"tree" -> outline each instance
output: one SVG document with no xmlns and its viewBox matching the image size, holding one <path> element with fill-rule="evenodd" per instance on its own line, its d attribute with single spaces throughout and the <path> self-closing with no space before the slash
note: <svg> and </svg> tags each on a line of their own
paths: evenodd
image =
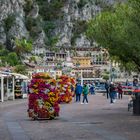
<svg viewBox="0 0 140 140">
<path fill-rule="evenodd" d="M 109 80 L 109 75 L 104 75 L 101 77 L 105 80 Z"/>
<path fill-rule="evenodd" d="M 14 70 L 14 72 L 22 74 L 27 74 L 26 66 L 24 65 L 17 65 Z"/>
<path fill-rule="evenodd" d="M 14 52 L 12 52 L 8 54 L 7 59 L 7 63 L 11 66 L 15 66 L 19 64 L 19 60 L 17 54 Z"/>
<path fill-rule="evenodd" d="M 6 66 L 7 64 L 7 56 L 9 52 L 9 51 L 5 49 L 2 47 L 0 51 L 0 65 L 2 66 Z"/>
<path fill-rule="evenodd" d="M 20 59 L 22 57 L 24 53 L 28 53 L 32 51 L 32 42 L 28 41 L 25 39 L 21 39 L 21 40 L 16 38 L 15 42 L 15 46 L 14 50 Z"/>
<path fill-rule="evenodd" d="M 125 3 L 117 4 L 114 10 L 115 11 L 104 12 L 100 13 L 97 17 L 88 22 L 88 29 L 86 33 L 87 37 L 92 41 L 95 41 L 100 45 L 106 48 L 109 52 L 110 56 L 115 56 L 122 64 L 126 64 L 123 66 L 127 66 L 132 65 L 132 69 L 140 71 L 140 21 L 138 17 L 140 17 L 140 10 L 139 8 L 140 4 L 139 0 L 131 0 Z"/>
</svg>

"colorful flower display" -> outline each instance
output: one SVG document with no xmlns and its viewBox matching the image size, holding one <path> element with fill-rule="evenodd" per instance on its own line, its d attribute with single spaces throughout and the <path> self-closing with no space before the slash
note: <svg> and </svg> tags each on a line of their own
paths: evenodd
<svg viewBox="0 0 140 140">
<path fill-rule="evenodd" d="M 58 102 L 58 92 L 56 86 L 56 80 L 51 78 L 47 73 L 36 73 L 38 74 L 34 74 L 30 84 L 29 87 L 29 93 L 30 91 L 29 98 L 29 102 L 28 107 L 29 107 L 28 111 L 29 117 L 36 119 L 39 118 L 53 119 L 54 118 L 57 116 L 59 116 L 59 112 L 60 110 Z"/>
<path fill-rule="evenodd" d="M 72 101 L 72 99 L 74 92 L 73 90 L 75 85 L 75 79 L 67 76 L 68 75 L 64 75 L 60 76 L 57 80 L 57 88 L 59 95 L 59 103 L 68 103 Z"/>
</svg>

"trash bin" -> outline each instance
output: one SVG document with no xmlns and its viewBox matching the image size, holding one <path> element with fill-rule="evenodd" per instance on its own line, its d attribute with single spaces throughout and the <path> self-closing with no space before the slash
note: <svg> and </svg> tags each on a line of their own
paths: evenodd
<svg viewBox="0 0 140 140">
<path fill-rule="evenodd" d="M 133 101 L 133 114 L 136 115 L 140 115 L 140 92 L 134 92 L 135 98 Z"/>
</svg>

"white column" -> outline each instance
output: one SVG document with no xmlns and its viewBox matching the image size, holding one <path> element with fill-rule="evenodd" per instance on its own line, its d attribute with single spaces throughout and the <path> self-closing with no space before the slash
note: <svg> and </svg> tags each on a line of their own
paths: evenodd
<svg viewBox="0 0 140 140">
<path fill-rule="evenodd" d="M 5 78 L 1 77 L 1 102 L 4 102 L 4 90 L 3 79 Z"/>
<path fill-rule="evenodd" d="M 83 72 L 81 68 L 81 84 L 83 87 Z"/>
<path fill-rule="evenodd" d="M 110 71 L 109 69 L 110 73 L 109 81 L 112 82 L 112 61 L 110 59 L 109 67 Z"/>
<path fill-rule="evenodd" d="M 9 88 L 8 90 L 9 80 L 7 76 L 7 81 L 6 88 L 7 86 L 6 90 L 7 94 L 7 99 L 9 95 Z"/>
<path fill-rule="evenodd" d="M 12 76 L 12 92 L 13 100 L 15 100 L 15 78 L 16 77 Z"/>
</svg>

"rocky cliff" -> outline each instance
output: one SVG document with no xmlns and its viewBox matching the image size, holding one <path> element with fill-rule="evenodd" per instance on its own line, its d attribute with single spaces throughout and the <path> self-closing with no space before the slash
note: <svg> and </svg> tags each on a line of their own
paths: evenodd
<svg viewBox="0 0 140 140">
<path fill-rule="evenodd" d="M 103 9 L 110 7 L 115 0 L 0 0 L 0 43 L 5 45 L 7 47 L 12 47 L 12 41 L 16 38 L 21 38 L 32 39 L 33 41 L 34 48 L 39 47 L 37 48 L 42 48 L 42 47 L 46 48 L 70 47 L 72 46 L 77 47 L 88 47 L 92 45 L 86 38 L 84 34 L 86 27 L 87 21 L 92 18 Z"/>
</svg>

